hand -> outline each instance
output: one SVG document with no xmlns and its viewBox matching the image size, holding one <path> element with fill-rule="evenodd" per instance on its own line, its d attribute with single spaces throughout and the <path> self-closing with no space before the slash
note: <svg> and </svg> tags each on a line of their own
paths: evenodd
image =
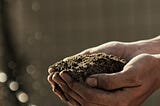
<svg viewBox="0 0 160 106">
<path fill-rule="evenodd" d="M 97 85 L 93 87 L 98 87 L 96 88 L 92 88 L 84 86 L 81 84 L 73 81 L 70 76 L 63 71 L 60 74 L 60 76 L 55 74 L 53 78 L 54 81 L 60 86 L 64 93 L 68 98 L 68 103 L 70 103 L 70 106 L 138 106 L 143 103 L 145 99 L 151 95 L 154 91 L 158 89 L 160 85 L 159 76 L 160 75 L 159 70 L 159 59 L 151 55 L 147 54 L 141 54 L 132 59 L 129 63 L 125 66 L 123 71 L 118 73 L 112 74 L 105 74 L 93 75 L 92 78 L 97 79 Z M 122 88 L 120 90 L 116 90 L 113 92 L 108 92 L 107 90 L 120 89 L 118 88 Z M 101 88 L 106 89 L 106 91 L 104 90 L 97 89 L 97 88 Z M 60 95 L 58 96 L 62 96 L 64 95 Z"/>
<path fill-rule="evenodd" d="M 124 90 L 118 92 L 120 93 L 116 95 L 119 99 L 116 101 L 122 101 L 121 98 L 125 100 L 126 105 L 122 104 L 119 106 L 137 106 L 143 103 L 146 98 L 148 97 L 156 90 L 160 87 L 160 82 L 159 77 L 160 73 L 159 58 L 156 58 L 158 57 L 147 54 L 141 54 L 132 59 L 124 68 L 122 72 L 117 73 L 113 74 L 99 74 L 90 76 L 86 81 L 89 85 L 93 87 L 100 88 L 107 90 L 113 90 L 122 88 Z M 115 105 L 110 105 L 113 106 Z"/>
<path fill-rule="evenodd" d="M 53 80 L 56 76 L 56 79 L 58 76 L 59 82 L 62 81 L 63 83 L 63 80 L 59 77 L 59 73 L 55 72 L 54 71 L 53 69 L 49 68 L 48 71 L 49 74 L 47 79 L 50 84 L 52 88 L 52 91 L 59 97 L 60 97 L 61 100 L 66 103 L 69 104 L 68 100 L 66 96 L 65 94 L 64 96 L 64 93 L 61 89 L 59 85 Z"/>
<path fill-rule="evenodd" d="M 131 59 L 135 56 L 144 53 L 142 52 L 147 52 L 151 53 L 155 51 L 153 50 L 147 50 L 149 49 L 143 46 L 146 45 L 142 42 L 125 43 L 121 42 L 114 41 L 107 43 L 106 43 L 102 45 L 95 47 L 85 50 L 77 55 L 85 54 L 89 54 L 101 52 L 106 52 L 104 53 L 116 55 L 120 57 L 125 58 L 129 61 Z M 59 96 L 60 96 L 61 99 L 63 99 L 63 101 L 67 101 L 67 95 L 63 95 L 63 96 L 60 94 L 64 94 L 64 93 L 59 86 L 55 86 L 55 84 L 57 85 L 55 81 L 52 79 L 57 75 L 59 74 L 54 75 L 56 74 L 55 73 L 53 69 L 49 69 L 49 73 L 50 75 L 48 76 L 48 80 L 50 83 L 54 92 L 55 93 Z M 60 78 L 63 82 L 63 78 L 62 80 L 59 76 L 59 80 Z M 149 47 L 148 45 L 147 47 Z"/>
<path fill-rule="evenodd" d="M 78 54 L 76 55 L 90 54 L 94 53 L 103 52 L 110 54 L 116 55 L 120 57 L 129 57 L 129 53 L 130 55 L 129 51 L 134 51 L 135 47 L 131 45 L 129 45 L 126 43 L 114 41 L 110 42 L 109 42 L 96 47 L 95 47 L 85 50 Z M 64 94 L 64 93 L 61 89 L 52 78 L 52 77 L 56 76 L 53 74 L 55 74 L 54 70 L 50 68 L 48 71 L 49 74 L 48 79 L 49 82 L 53 90 L 53 92 L 57 94 L 57 95 Z M 67 99 L 65 95 L 64 95 L 60 97 L 64 100 L 67 101 Z M 56 75 L 58 74 L 57 72 Z"/>
<path fill-rule="evenodd" d="M 96 47 L 95 47 L 85 50 L 78 54 L 76 55 L 90 54 L 94 53 L 103 52 L 110 54 L 116 55 L 120 57 L 131 58 L 131 55 L 128 55 L 132 53 L 133 55 L 134 50 L 135 52 L 135 47 L 134 45 L 130 45 L 126 43 L 114 41 L 110 42 L 109 42 Z M 64 93 L 61 89 L 53 79 L 54 77 L 58 75 L 58 73 L 55 74 L 54 70 L 50 68 L 48 71 L 49 74 L 48 79 L 49 82 L 52 88 L 54 93 L 58 95 L 58 96 L 61 95 L 60 97 L 62 99 L 64 100 L 62 101 L 67 101 L 67 99 L 66 95 L 61 96 L 63 95 L 61 94 L 65 94 Z M 60 77 L 58 78 L 62 80 Z M 129 53 L 130 51 L 131 53 Z"/>
<path fill-rule="evenodd" d="M 90 54 L 103 52 L 109 54 L 115 55 L 126 59 L 129 60 L 133 57 L 141 53 L 142 49 L 141 46 L 140 48 L 138 43 L 132 43 L 134 44 L 130 43 L 127 43 L 115 41 L 112 41 L 98 46 L 97 47 L 93 47 L 85 50 L 78 54 L 76 55 Z"/>
</svg>

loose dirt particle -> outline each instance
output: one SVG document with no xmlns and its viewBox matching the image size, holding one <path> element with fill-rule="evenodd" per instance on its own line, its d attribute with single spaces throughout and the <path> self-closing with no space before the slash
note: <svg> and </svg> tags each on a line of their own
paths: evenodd
<svg viewBox="0 0 160 106">
<path fill-rule="evenodd" d="M 124 66 L 127 62 L 125 59 L 121 59 L 121 58 L 116 56 L 110 55 L 103 53 L 98 53 L 94 54 L 90 54 L 74 56 L 69 57 L 54 64 L 49 67 L 52 68 L 57 72 L 60 72 L 64 70 L 69 72 L 67 73 L 75 80 L 81 83 L 84 83 L 86 78 L 91 75 L 93 74 L 106 73 L 111 74 L 109 73 L 114 73 L 118 72 L 122 70 Z"/>
</svg>

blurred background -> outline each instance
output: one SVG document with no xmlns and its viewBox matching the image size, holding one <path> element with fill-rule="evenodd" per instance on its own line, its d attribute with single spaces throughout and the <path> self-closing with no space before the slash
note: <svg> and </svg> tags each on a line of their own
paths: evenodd
<svg viewBox="0 0 160 106">
<path fill-rule="evenodd" d="M 160 32 L 160 0 L 0 0 L 0 106 L 65 106 L 52 92 L 50 87 L 46 79 L 48 74 L 47 71 L 49 65 L 63 58 L 77 53 L 87 48 L 99 45 L 106 42 L 114 40 L 123 41 L 132 41 L 150 38 L 157 36 Z M 156 91 L 142 106 L 156 106 L 160 105 L 160 91 Z"/>
</svg>

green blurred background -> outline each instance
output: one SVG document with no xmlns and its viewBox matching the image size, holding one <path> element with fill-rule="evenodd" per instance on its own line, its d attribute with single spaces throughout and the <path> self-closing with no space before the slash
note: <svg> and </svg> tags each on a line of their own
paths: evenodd
<svg viewBox="0 0 160 106">
<path fill-rule="evenodd" d="M 36 104 L 32 106 L 65 106 L 52 92 L 50 87 L 46 79 L 48 74 L 47 69 L 49 65 L 63 58 L 77 53 L 87 48 L 99 45 L 106 42 L 114 40 L 123 41 L 133 41 L 150 38 L 154 37 L 160 33 L 160 0 L 4 0 L 7 10 L 11 36 L 12 41 L 12 45 L 14 49 L 16 54 L 20 61 L 26 61 L 20 66 L 21 70 L 13 70 L 21 74 L 16 74 L 16 80 L 22 85 L 29 96 L 29 102 L 34 104 Z M 12 98 L 8 96 L 9 88 L 8 90 L 6 86 L 9 84 L 0 83 L 0 102 L 2 102 L 2 106 L 14 106 L 12 102 Z M 157 91 L 145 102 L 143 106 L 160 106 L 160 92 Z M 5 50 L 5 44 L 2 38 L 6 35 L 1 32 L 0 43 L 0 53 L 1 63 L 5 61 L 3 57 L 6 57 Z M 1 64 L 0 69 L 1 70 L 5 71 L 6 68 Z M 12 95 L 16 92 L 11 92 Z M 2 25 L 0 28 L 1 30 L 3 26 Z M 18 104 L 21 105 L 26 105 L 24 104 Z"/>
</svg>

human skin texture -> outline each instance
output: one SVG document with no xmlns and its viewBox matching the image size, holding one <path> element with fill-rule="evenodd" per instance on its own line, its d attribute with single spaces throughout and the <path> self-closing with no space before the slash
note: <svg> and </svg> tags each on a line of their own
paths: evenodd
<svg viewBox="0 0 160 106">
<path fill-rule="evenodd" d="M 63 71 L 60 73 L 56 73 L 53 69 L 49 69 L 49 73 L 48 80 L 52 87 L 54 93 L 58 96 L 66 103 L 70 106 L 138 106 L 144 102 L 150 95 L 160 87 L 160 36 L 157 37 L 152 39 L 144 40 L 133 42 L 120 42 L 114 41 L 103 44 L 99 46 L 88 49 L 78 54 L 79 55 L 96 53 L 100 52 L 104 52 L 108 54 L 111 54 L 119 56 L 128 60 L 129 61 L 124 67 L 122 71 L 117 73 L 111 74 L 98 74 L 89 76 L 86 80 L 86 82 L 90 87 L 85 86 L 79 83 L 74 81 L 67 73 L 68 72 Z M 58 89 L 54 86 L 56 82 L 58 84 L 60 89 Z M 108 92 L 108 90 L 114 90 L 114 92 Z"/>
</svg>

